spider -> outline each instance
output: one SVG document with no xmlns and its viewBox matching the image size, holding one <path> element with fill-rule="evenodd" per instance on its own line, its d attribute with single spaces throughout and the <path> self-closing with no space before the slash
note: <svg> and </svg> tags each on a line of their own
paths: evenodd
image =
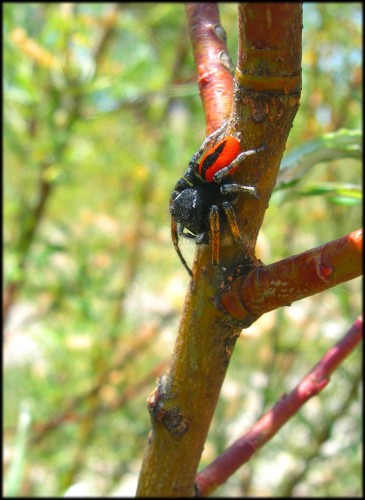
<svg viewBox="0 0 365 500">
<path fill-rule="evenodd" d="M 233 182 L 230 177 L 245 158 L 263 150 L 264 146 L 243 152 L 240 151 L 240 142 L 233 136 L 229 135 L 217 142 L 218 138 L 224 129 L 225 125 L 209 136 L 205 140 L 199 149 L 193 156 L 183 177 L 179 179 L 172 193 L 170 201 L 171 227 L 171 236 L 176 252 L 191 277 L 192 273 L 179 248 L 179 236 L 194 239 L 196 244 L 207 244 L 209 240 L 209 229 L 211 233 L 212 245 L 212 264 L 218 267 L 219 261 L 220 229 L 220 215 L 224 213 L 235 241 L 239 243 L 242 239 L 232 204 L 236 199 L 238 193 L 244 192 L 258 198 L 255 187 L 241 185 Z M 203 154 L 211 143 L 215 144 Z"/>
</svg>

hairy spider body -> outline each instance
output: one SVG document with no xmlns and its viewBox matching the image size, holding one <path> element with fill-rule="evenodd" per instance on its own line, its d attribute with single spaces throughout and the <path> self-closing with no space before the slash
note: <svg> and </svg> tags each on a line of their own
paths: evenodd
<svg viewBox="0 0 365 500">
<path fill-rule="evenodd" d="M 241 235 L 237 223 L 232 203 L 236 200 L 238 193 L 245 192 L 257 197 L 255 187 L 239 185 L 233 182 L 231 177 L 243 159 L 264 149 L 264 146 L 241 153 L 239 140 L 232 136 L 227 136 L 205 152 L 209 144 L 215 141 L 222 131 L 223 126 L 207 138 L 203 143 L 198 152 L 194 154 L 184 175 L 177 183 L 172 193 L 170 201 L 171 227 L 172 240 L 176 251 L 182 263 L 192 277 L 192 273 L 179 249 L 179 236 L 195 239 L 196 244 L 208 244 L 210 231 L 212 243 L 212 265 L 219 265 L 220 225 L 220 219 L 223 214 L 227 220 L 232 234 L 235 241 L 241 241 Z"/>
</svg>

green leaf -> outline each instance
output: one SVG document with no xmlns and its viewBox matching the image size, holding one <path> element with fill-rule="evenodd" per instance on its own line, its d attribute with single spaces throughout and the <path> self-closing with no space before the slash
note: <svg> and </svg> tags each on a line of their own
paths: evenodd
<svg viewBox="0 0 365 500">
<path fill-rule="evenodd" d="M 343 158 L 350 158 L 361 159 L 362 151 L 362 134 L 360 130 L 352 130 L 342 129 L 335 132 L 325 134 L 315 139 L 306 142 L 299 147 L 286 154 L 281 164 L 276 186 L 275 190 L 282 189 L 286 189 L 298 183 L 307 172 L 317 164 L 323 162 L 327 162 Z"/>
<path fill-rule="evenodd" d="M 346 183 L 317 182 L 309 184 L 300 188 L 295 188 L 287 192 L 287 194 L 282 194 L 277 201 L 280 203 L 290 200 L 313 196 L 327 196 L 330 202 L 343 205 L 355 205 L 362 202 L 362 191 L 359 186 Z"/>
</svg>

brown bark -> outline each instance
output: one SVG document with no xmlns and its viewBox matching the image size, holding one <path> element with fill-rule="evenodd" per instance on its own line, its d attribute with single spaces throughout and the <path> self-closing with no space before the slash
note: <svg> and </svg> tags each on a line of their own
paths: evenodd
<svg viewBox="0 0 365 500">
<path fill-rule="evenodd" d="M 195 261 L 178 334 L 168 374 L 159 380 L 158 386 L 147 400 L 152 419 L 152 428 L 147 445 L 136 496 L 172 497 L 193 496 L 195 476 L 208 431 L 235 342 L 241 328 L 233 323 L 224 312 L 214 307 L 212 300 L 218 289 L 223 276 L 211 266 L 211 246 L 198 246 Z M 250 149 L 264 143 L 267 147 L 259 160 L 246 159 L 244 173 L 238 175 L 238 181 L 249 178 L 253 184 L 260 183 L 260 200 L 247 201 L 247 211 L 243 212 L 243 202 L 239 211 L 241 225 L 247 233 L 243 247 L 233 244 L 228 235 L 221 236 L 221 269 L 242 258 L 242 252 L 247 252 L 254 261 L 253 249 L 284 149 L 286 140 L 299 102 L 300 86 L 301 8 L 299 4 L 289 4 L 284 23 L 273 15 L 277 4 L 246 4 L 256 15 L 256 22 L 262 22 L 269 30 L 273 28 L 266 19 L 271 15 L 280 25 L 280 29 L 275 31 L 276 39 L 268 41 L 266 54 L 263 50 L 250 51 L 250 45 L 241 48 L 236 78 L 234 111 L 226 133 L 237 132 L 243 135 L 242 144 Z M 243 18 L 245 8 L 240 7 L 240 36 L 251 44 L 260 45 L 261 40 L 256 40 L 249 26 L 252 17 Z M 214 82 L 216 76 L 198 67 L 201 84 Z M 295 57 L 286 62 L 287 44 L 281 41 L 282 36 L 286 41 L 290 36 Z M 275 83 L 264 90 L 264 97 L 259 97 L 268 73 Z M 203 88 L 202 95 L 206 100 L 210 94 L 216 100 L 220 93 Z M 216 113 L 208 118 L 210 123 L 219 124 L 221 119 Z M 275 67 L 270 67 L 270 54 L 275 48 Z M 205 4 L 192 4 L 192 8 L 198 9 Z M 208 103 L 205 108 L 214 111 L 214 107 Z M 266 134 L 275 135 L 275 141 L 272 136 L 267 140 Z M 249 71 L 242 81 L 246 67 Z M 209 131 L 213 130 L 216 126 L 208 126 Z M 210 76 L 206 81 L 201 75 Z M 294 68 L 288 72 L 290 63 Z M 207 46 L 203 43 L 200 50 Z M 225 108 L 223 115 L 228 116 Z"/>
</svg>

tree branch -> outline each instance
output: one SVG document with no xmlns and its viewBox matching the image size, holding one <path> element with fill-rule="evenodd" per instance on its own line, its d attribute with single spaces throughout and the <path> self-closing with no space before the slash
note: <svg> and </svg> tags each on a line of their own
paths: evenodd
<svg viewBox="0 0 365 500">
<path fill-rule="evenodd" d="M 238 62 L 235 75 L 233 111 L 227 124 L 226 135 L 233 134 L 240 139 L 242 152 L 264 145 L 265 150 L 244 160 L 244 164 L 238 168 L 232 177 L 238 184 L 255 187 L 258 194 L 258 199 L 248 196 L 239 196 L 235 204 L 235 211 L 243 240 L 241 245 L 234 244 L 228 230 L 223 227 L 220 239 L 220 264 L 222 270 L 226 269 L 228 274 L 240 261 L 245 260 L 246 273 L 256 265 L 255 248 L 257 239 L 277 176 L 288 136 L 299 105 L 301 86 L 301 51 L 302 9 L 299 3 L 276 4 L 272 3 L 240 3 L 238 9 L 239 41 Z M 196 267 L 210 266 L 212 248 L 208 245 L 198 247 L 196 254 Z"/>
<path fill-rule="evenodd" d="M 186 3 L 186 10 L 189 23 L 189 29 L 198 76 L 199 89 L 205 113 L 208 135 L 218 128 L 228 117 L 231 111 L 233 95 L 233 80 L 232 73 L 234 68 L 228 54 L 226 44 L 226 34 L 220 23 L 218 7 L 217 3 Z"/>
<path fill-rule="evenodd" d="M 216 297 L 216 306 L 221 307 L 233 317 L 243 322 L 244 326 L 248 326 L 263 314 L 301 299 L 323 291 L 343 282 L 356 278 L 362 274 L 362 230 L 357 230 L 343 237 L 297 255 L 292 256 L 270 265 L 257 267 L 247 274 L 240 275 L 240 266 L 236 269 L 237 277 L 224 284 L 222 289 Z"/>
<path fill-rule="evenodd" d="M 193 496 L 195 475 L 235 342 L 241 330 L 240 325 L 232 324 L 228 315 L 214 306 L 210 298 L 215 296 L 222 280 L 222 274 L 211 265 L 211 245 L 198 245 L 193 270 L 194 276 L 190 284 L 171 362 L 169 373 L 159 379 L 158 386 L 147 400 L 152 420 L 152 427 L 145 453 L 137 491 L 137 496 Z M 286 87 L 286 77 L 280 73 L 282 89 L 275 78 L 275 96 L 271 89 L 266 90 L 264 104 L 259 98 L 260 91 L 252 90 L 258 82 L 265 80 L 266 66 L 259 65 L 263 51 L 257 50 L 253 57 L 258 60 L 255 69 L 246 78 L 243 85 L 238 81 L 235 90 L 234 112 L 228 125 L 227 133 L 231 133 L 236 125 L 244 123 L 242 130 L 254 129 L 253 133 L 248 132 L 243 141 L 251 149 L 257 145 L 258 140 L 265 142 L 262 130 L 278 137 L 276 142 L 270 137 L 270 143 L 257 170 L 250 158 L 245 161 L 245 168 L 251 177 L 261 179 L 260 206 L 250 204 L 249 212 L 252 216 L 254 230 L 250 231 L 243 247 L 232 242 L 232 238 L 221 237 L 221 266 L 222 271 L 231 258 L 240 260 L 244 251 L 254 248 L 257 233 L 265 212 L 268 198 L 275 183 L 275 179 L 290 128 L 298 106 L 300 91 L 300 71 L 295 77 L 296 86 L 292 91 L 292 76 L 287 76 L 290 81 Z M 212 53 L 206 49 L 208 38 L 201 36 L 201 44 L 193 40 L 194 47 L 199 47 L 201 54 L 196 54 L 202 94 L 209 91 L 205 86 L 214 83 L 217 76 L 206 70 L 200 58 L 211 57 Z M 294 16 L 298 30 L 291 42 L 296 48 L 301 46 L 301 16 L 301 7 L 296 4 L 285 21 L 292 24 Z M 276 4 L 249 4 L 260 11 L 260 17 L 265 26 L 269 11 L 277 9 Z M 283 40 L 292 35 L 292 25 L 289 34 L 285 24 L 280 23 Z M 207 29 L 194 24 L 191 31 L 193 37 Z M 268 167 L 263 162 L 275 157 L 275 162 L 270 162 L 270 168 L 274 168 L 274 174 L 267 174 Z M 205 25 L 205 20 L 189 13 L 192 23 L 201 22 Z M 296 50 L 295 72 L 300 65 L 300 50 Z M 218 65 L 219 53 L 215 50 L 213 60 L 209 64 Z M 242 62 L 237 75 L 238 80 L 248 61 Z M 218 105 L 219 91 L 212 91 L 211 96 Z M 209 37 L 218 36 L 214 30 L 208 28 Z M 192 4 L 192 9 L 203 8 L 204 4 Z M 205 108 L 214 111 L 208 98 Z M 281 145 L 277 154 L 272 150 L 277 144 Z M 226 69 L 217 75 L 227 75 Z M 288 118 L 284 112 L 288 104 Z"/>
<path fill-rule="evenodd" d="M 331 375 L 336 369 L 355 349 L 362 339 L 362 319 L 358 318 L 343 338 L 328 351 L 319 362 L 300 382 L 288 395 L 284 394 L 280 400 L 245 434 L 237 440 L 209 465 L 196 476 L 196 486 L 200 496 L 207 496 L 220 485 L 224 483 L 240 466 L 249 461 L 254 454 L 277 433 L 280 428 L 291 419 L 310 398 L 316 395 L 324 389 L 329 382 Z"/>
</svg>

